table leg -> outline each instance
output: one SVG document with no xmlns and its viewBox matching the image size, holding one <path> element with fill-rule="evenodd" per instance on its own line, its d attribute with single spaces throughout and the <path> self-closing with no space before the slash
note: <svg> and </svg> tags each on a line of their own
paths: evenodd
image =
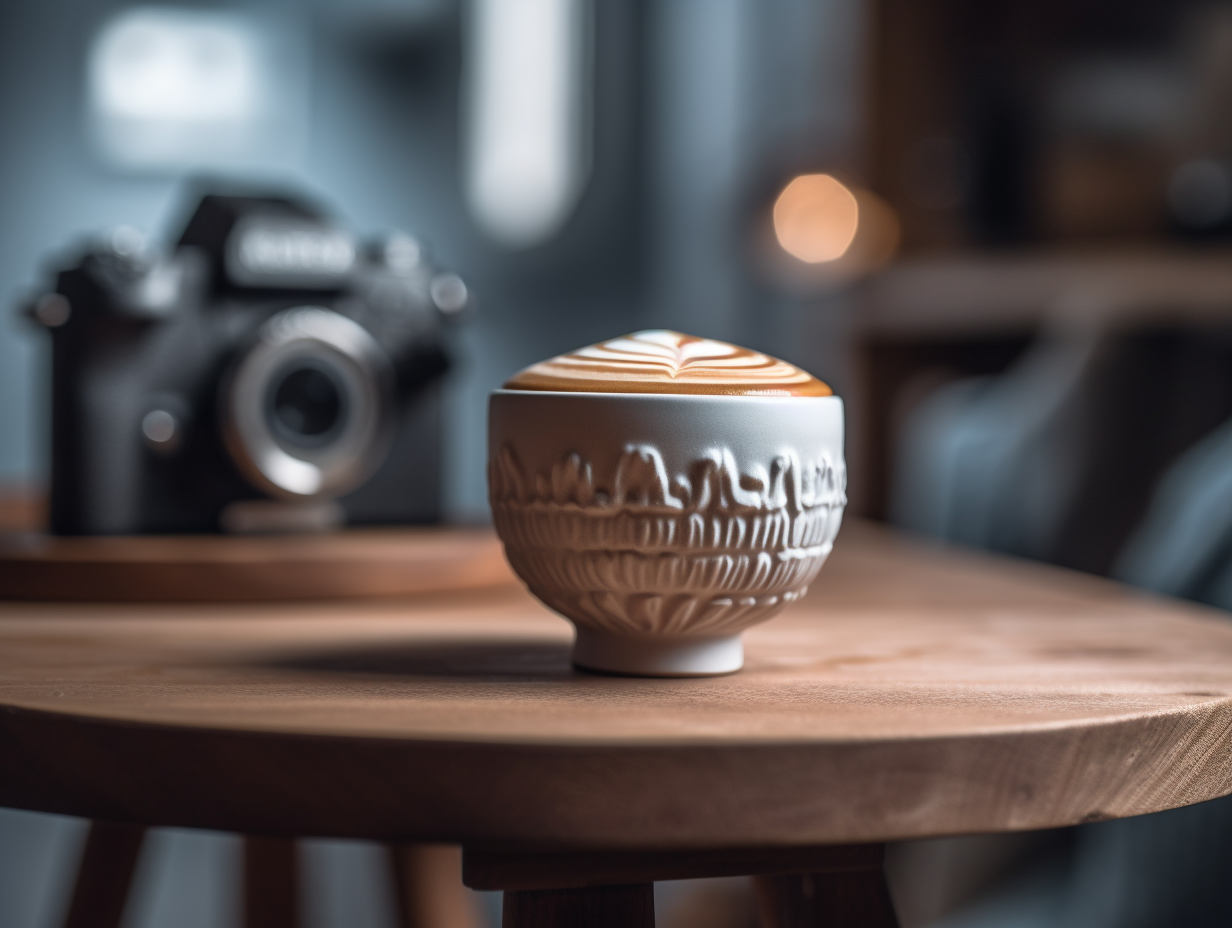
<svg viewBox="0 0 1232 928">
<path fill-rule="evenodd" d="M 654 928 L 653 883 L 635 883 L 630 884 L 561 889 L 506 891 L 504 897 L 502 928 Z"/>
<path fill-rule="evenodd" d="M 65 922 L 65 928 L 119 928 L 145 833 L 144 827 L 118 823 L 95 821 L 91 825 L 79 867 L 72 899 Z"/>
<path fill-rule="evenodd" d="M 295 841 L 291 839 L 245 836 L 243 859 L 243 928 L 298 928 L 300 919 L 297 850 Z"/>
<path fill-rule="evenodd" d="M 629 928 L 654 925 L 653 881 L 759 874 L 758 889 L 766 928 L 898 928 L 882 869 L 883 845 L 859 845 L 675 849 L 527 849 L 469 846 L 463 850 L 463 881 L 473 889 L 505 891 L 504 928 L 569 928 L 594 925 L 603 928 Z"/>
<path fill-rule="evenodd" d="M 883 871 L 879 868 L 844 872 L 763 875 L 754 877 L 761 913 L 763 928 L 898 928 L 898 922 Z"/>
<path fill-rule="evenodd" d="M 401 928 L 480 928 L 479 914 L 462 881 L 462 865 L 461 848 L 454 846 L 415 845 L 391 846 L 389 852 L 395 887 Z"/>
</svg>

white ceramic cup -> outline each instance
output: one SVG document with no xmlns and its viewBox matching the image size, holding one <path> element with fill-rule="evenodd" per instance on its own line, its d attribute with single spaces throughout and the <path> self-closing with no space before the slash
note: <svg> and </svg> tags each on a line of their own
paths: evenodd
<svg viewBox="0 0 1232 928">
<path fill-rule="evenodd" d="M 742 630 L 774 615 L 804 593 L 830 553 L 845 502 L 842 402 L 839 398 L 564 392 L 500 390 L 492 394 L 489 407 L 489 491 L 495 525 L 511 565 L 536 597 L 576 625 L 574 664 L 593 670 L 651 676 L 700 676 L 733 672 L 743 666 Z"/>
</svg>

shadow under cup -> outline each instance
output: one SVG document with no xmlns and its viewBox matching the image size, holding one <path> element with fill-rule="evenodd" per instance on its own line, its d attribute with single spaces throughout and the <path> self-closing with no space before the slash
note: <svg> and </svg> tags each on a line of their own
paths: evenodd
<svg viewBox="0 0 1232 928">
<path fill-rule="evenodd" d="M 573 658 L 577 666 L 598 671 L 651 676 L 703 676 L 737 671 L 743 664 L 742 630 L 770 618 L 801 596 L 821 568 L 838 531 L 845 499 L 842 402 L 839 398 L 558 392 L 499 390 L 490 396 L 488 478 L 494 522 L 510 563 L 534 595 L 577 627 Z"/>
</svg>

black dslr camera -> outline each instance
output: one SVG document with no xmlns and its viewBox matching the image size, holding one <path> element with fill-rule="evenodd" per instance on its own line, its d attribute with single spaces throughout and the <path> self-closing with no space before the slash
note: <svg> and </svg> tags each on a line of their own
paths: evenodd
<svg viewBox="0 0 1232 928">
<path fill-rule="evenodd" d="M 441 408 L 437 382 L 449 363 L 443 329 L 467 307 L 467 289 L 457 276 L 432 269 L 414 238 L 395 234 L 364 246 L 309 206 L 287 198 L 214 196 L 203 197 L 172 253 L 147 248 L 137 233 L 121 230 L 58 275 L 56 290 L 32 302 L 29 313 L 50 330 L 52 341 L 52 446 L 51 529 L 58 534 L 303 530 L 349 524 L 428 522 L 439 518 Z"/>
</svg>

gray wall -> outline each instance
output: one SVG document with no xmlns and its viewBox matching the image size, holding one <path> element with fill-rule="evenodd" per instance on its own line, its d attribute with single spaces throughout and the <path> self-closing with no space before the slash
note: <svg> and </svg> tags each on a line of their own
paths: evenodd
<svg viewBox="0 0 1232 928">
<path fill-rule="evenodd" d="M 375 31 L 361 29 L 364 12 L 384 0 L 236 5 L 271 10 L 303 25 L 310 66 L 310 135 L 306 151 L 266 166 L 265 171 L 314 191 L 359 230 L 404 227 L 426 236 L 440 260 L 466 273 L 480 297 L 480 313 L 459 336 L 461 362 L 448 387 L 450 429 L 445 450 L 448 511 L 463 519 L 484 519 L 484 409 L 487 392 L 515 370 L 546 355 L 638 327 L 659 325 L 743 341 L 802 363 L 842 387 L 845 301 L 786 295 L 758 281 L 744 255 L 749 205 L 786 162 L 782 154 L 804 149 L 812 159 L 854 164 L 860 15 L 858 0 L 682 0 L 600 5 L 595 182 L 562 242 L 520 257 L 502 254 L 481 237 L 462 208 L 457 174 L 456 87 L 460 51 L 455 7 L 423 0 L 423 21 Z M 165 231 L 179 208 L 175 176 L 125 173 L 103 164 L 88 144 L 83 111 L 84 57 L 98 24 L 122 6 L 106 0 L 45 0 L 0 6 L 0 394 L 0 482 L 41 482 L 45 469 L 46 352 L 40 334 L 8 311 L 19 295 L 40 284 L 49 254 L 89 232 L 121 223 Z"/>
</svg>

